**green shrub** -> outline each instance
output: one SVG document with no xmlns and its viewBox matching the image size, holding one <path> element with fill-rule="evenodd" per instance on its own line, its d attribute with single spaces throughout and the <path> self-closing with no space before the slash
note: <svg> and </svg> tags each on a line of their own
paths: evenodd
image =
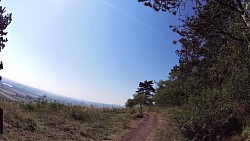
<svg viewBox="0 0 250 141">
<path fill-rule="evenodd" d="M 227 94 L 223 95 L 221 92 L 217 91 L 208 90 L 200 95 L 190 97 L 189 102 L 184 106 L 183 110 L 179 114 L 178 120 L 181 126 L 181 131 L 184 136 L 189 139 L 200 141 L 215 140 L 221 140 L 231 136 L 241 131 L 244 123 L 244 105 L 240 105 L 239 103 L 234 102 L 234 99 L 230 99 L 230 96 Z"/>
<path fill-rule="evenodd" d="M 84 107 L 76 106 L 72 106 L 71 109 L 70 113 L 70 117 L 75 120 L 78 120 L 84 122 L 94 121 L 94 120 L 98 119 L 98 117 L 99 111 L 97 109 Z"/>
<path fill-rule="evenodd" d="M 179 106 L 184 104 L 187 100 L 187 96 L 185 95 L 183 91 L 180 87 L 178 83 L 181 83 L 177 81 L 173 81 L 169 80 L 165 81 L 162 80 L 157 83 L 156 93 L 153 98 L 155 100 L 155 104 L 159 106 Z"/>
</svg>

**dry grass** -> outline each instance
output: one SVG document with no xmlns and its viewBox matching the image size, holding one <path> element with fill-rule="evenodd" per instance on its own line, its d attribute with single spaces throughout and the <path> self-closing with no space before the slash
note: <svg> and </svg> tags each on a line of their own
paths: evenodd
<svg viewBox="0 0 250 141">
<path fill-rule="evenodd" d="M 137 112 L 131 111 L 128 109 L 100 109 L 93 107 L 85 107 L 66 105 L 56 102 L 57 103 L 52 103 L 45 101 L 40 101 L 36 103 L 20 103 L 8 102 L 0 101 L 0 107 L 4 109 L 4 133 L 0 140 L 12 141 L 13 140 L 28 141 L 39 140 L 43 141 L 52 140 L 66 140 L 64 141 L 77 140 L 81 141 L 88 140 L 88 141 L 95 140 L 111 140 L 123 135 L 131 128 L 131 123 L 137 120 Z"/>
<path fill-rule="evenodd" d="M 9 141 L 49 141 L 53 140 L 60 141 L 85 141 L 108 140 L 118 140 L 127 133 L 131 131 L 132 128 L 136 128 L 142 120 L 139 116 L 139 110 L 135 108 L 133 109 L 125 109 L 105 108 L 101 109 L 93 107 L 84 107 L 69 105 L 65 105 L 57 102 L 53 103 L 45 101 L 39 101 L 35 103 L 21 103 L 0 101 L 0 107 L 4 109 L 4 134 L 0 136 L 0 140 Z M 174 108 L 146 107 L 143 112 L 151 112 L 157 117 L 156 122 L 151 133 L 146 137 L 146 141 L 180 141 L 184 140 L 181 135 L 179 127 L 173 118 L 173 116 L 180 108 Z M 236 141 L 244 139 L 249 140 L 249 127 L 246 127 L 242 134 L 242 135 L 235 136 L 229 139 L 231 141 Z"/>
</svg>

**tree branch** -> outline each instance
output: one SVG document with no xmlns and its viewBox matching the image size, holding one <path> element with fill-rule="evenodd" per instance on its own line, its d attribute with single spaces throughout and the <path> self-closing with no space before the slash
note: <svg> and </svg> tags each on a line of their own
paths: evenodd
<svg viewBox="0 0 250 141">
<path fill-rule="evenodd" d="M 240 11 L 240 10 L 228 4 L 221 2 L 221 0 L 213 0 L 220 4 L 231 9 L 232 10 L 241 14 L 244 14 L 244 11 Z"/>
</svg>

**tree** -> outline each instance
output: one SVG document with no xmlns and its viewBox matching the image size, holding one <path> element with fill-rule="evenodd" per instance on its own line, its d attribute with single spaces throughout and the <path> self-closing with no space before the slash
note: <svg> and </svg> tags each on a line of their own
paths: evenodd
<svg viewBox="0 0 250 141">
<path fill-rule="evenodd" d="M 141 82 L 139 84 L 139 88 L 137 88 L 137 90 L 135 94 L 133 94 L 133 99 L 128 99 L 125 105 L 125 106 L 130 108 L 135 106 L 138 105 L 140 106 L 139 111 L 139 117 L 143 117 L 143 112 L 142 110 L 143 106 L 152 105 L 153 101 L 152 96 L 154 95 L 155 91 L 154 87 L 153 89 L 153 83 L 154 85 L 153 81 L 149 81 L 145 80 L 147 81 Z"/>
<path fill-rule="evenodd" d="M 5 7 L 0 6 L 0 53 L 2 50 L 3 48 L 4 50 L 5 44 L 8 40 L 6 40 L 8 39 L 3 37 L 7 35 L 7 32 L 5 32 L 6 29 L 9 24 L 11 23 L 12 19 L 12 14 L 10 13 L 5 14 L 6 10 L 5 11 Z M 1 60 L 0 65 L 0 70 L 3 69 L 3 64 Z M 0 82 L 2 78 L 0 75 Z M 0 1 L 1 3 L 1 0 Z"/>
<path fill-rule="evenodd" d="M 139 84 L 139 88 L 137 88 L 137 90 L 135 94 L 133 94 L 133 99 L 128 99 L 125 105 L 127 106 L 125 107 L 133 107 L 137 105 L 140 105 L 140 107 L 148 105 L 151 105 L 153 102 L 152 97 L 155 92 L 155 90 L 152 85 L 153 85 L 153 81 L 149 81 L 145 80 L 147 81 L 141 82 Z"/>
<path fill-rule="evenodd" d="M 153 83 L 154 85 L 153 81 L 149 81 L 145 80 L 147 81 L 141 82 L 139 84 L 139 88 L 137 88 L 138 90 L 136 91 L 138 95 L 143 95 L 141 96 L 142 98 L 140 99 L 144 99 L 146 100 L 141 100 L 143 101 L 139 104 L 144 105 L 148 105 L 152 104 L 152 99 L 151 101 L 153 94 L 154 96 L 155 90 L 153 87 Z"/>
</svg>

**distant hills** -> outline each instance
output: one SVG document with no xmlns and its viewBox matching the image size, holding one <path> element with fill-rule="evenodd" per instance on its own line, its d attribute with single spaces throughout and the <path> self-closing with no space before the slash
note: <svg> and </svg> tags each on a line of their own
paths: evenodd
<svg viewBox="0 0 250 141">
<path fill-rule="evenodd" d="M 47 99 L 45 100 L 52 101 L 57 101 L 61 102 L 65 104 L 79 105 L 86 106 L 93 106 L 101 108 L 104 107 L 109 107 L 107 108 L 114 107 L 119 107 L 118 105 L 106 104 L 82 100 L 66 97 L 61 95 L 49 92 L 29 86 L 25 85 L 9 79 L 3 77 L 1 82 L 0 83 L 0 99 L 10 100 L 12 101 L 29 102 L 37 100 L 40 98 Z"/>
</svg>

